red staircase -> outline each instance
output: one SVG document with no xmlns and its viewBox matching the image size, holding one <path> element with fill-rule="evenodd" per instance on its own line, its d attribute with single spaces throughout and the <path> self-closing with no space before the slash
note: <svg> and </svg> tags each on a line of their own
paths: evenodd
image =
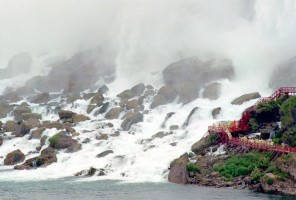
<svg viewBox="0 0 296 200">
<path fill-rule="evenodd" d="M 207 127 L 209 134 L 216 134 L 218 137 L 216 142 L 227 143 L 232 144 L 238 146 L 245 146 L 254 149 L 269 151 L 281 153 L 296 153 L 296 148 L 289 147 L 285 146 L 271 144 L 257 140 L 244 140 L 240 138 L 229 136 L 226 132 L 227 129 L 230 133 L 241 132 L 245 132 L 250 131 L 249 121 L 251 112 L 255 109 L 258 104 L 272 100 L 276 100 L 283 94 L 290 96 L 296 96 L 296 87 L 281 87 L 276 91 L 269 97 L 262 98 L 256 102 L 253 106 L 249 108 L 244 111 L 241 118 L 237 125 L 235 120 L 232 125 L 228 126 L 220 125 L 216 127 L 215 125 Z"/>
</svg>

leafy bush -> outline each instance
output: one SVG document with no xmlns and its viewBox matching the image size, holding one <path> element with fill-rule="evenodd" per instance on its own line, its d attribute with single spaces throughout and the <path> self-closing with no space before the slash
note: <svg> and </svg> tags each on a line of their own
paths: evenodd
<svg viewBox="0 0 296 200">
<path fill-rule="evenodd" d="M 272 185 L 274 182 L 275 181 L 271 178 L 267 178 L 266 182 L 267 182 L 268 185 Z"/>
<path fill-rule="evenodd" d="M 259 182 L 261 177 L 263 176 L 263 175 L 257 167 L 255 167 L 251 174 L 252 180 L 256 182 Z"/>
<path fill-rule="evenodd" d="M 255 176 L 256 171 L 253 170 L 257 170 L 259 168 L 265 169 L 269 166 L 272 153 L 267 152 L 263 153 L 262 153 L 255 151 L 244 155 L 234 155 L 229 158 L 225 164 L 221 165 L 215 165 L 213 168 L 214 171 L 219 171 L 220 175 L 225 177 L 228 178 L 240 176 L 244 176 L 252 174 L 252 172 L 254 172 L 253 176 L 257 179 Z"/>
<path fill-rule="evenodd" d="M 219 137 L 215 134 L 210 134 L 209 137 L 209 141 L 210 143 L 214 143 L 218 138 Z"/>
<path fill-rule="evenodd" d="M 293 115 L 294 112 L 295 114 L 296 108 L 296 97 L 291 97 L 284 102 L 280 108 L 280 115 L 281 115 L 280 119 L 282 123 L 283 127 L 287 127 L 291 125 L 295 122 Z"/>
<path fill-rule="evenodd" d="M 188 163 L 187 166 L 187 171 L 197 173 L 195 172 L 200 172 L 199 168 L 198 167 L 193 164 L 195 163 Z"/>
</svg>

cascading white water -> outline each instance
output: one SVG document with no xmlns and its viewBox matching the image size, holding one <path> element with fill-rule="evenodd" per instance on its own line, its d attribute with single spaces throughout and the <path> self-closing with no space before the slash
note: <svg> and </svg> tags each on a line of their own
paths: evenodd
<svg viewBox="0 0 296 200">
<path fill-rule="evenodd" d="M 116 100 L 116 94 L 139 82 L 154 85 L 155 89 L 163 85 L 161 72 L 169 63 L 191 56 L 198 56 L 204 59 L 215 57 L 224 57 L 232 59 L 235 66 L 236 78 L 231 82 L 221 79 L 222 87 L 221 97 L 213 102 L 205 99 L 198 99 L 186 105 L 182 105 L 175 102 L 152 110 L 144 117 L 144 121 L 132 127 L 133 135 L 122 131 L 118 137 L 111 137 L 107 140 L 99 142 L 94 137 L 100 133 L 110 134 L 120 126 L 121 120 L 111 120 L 115 128 L 105 129 L 100 128 L 103 116 L 88 115 L 93 120 L 80 123 L 75 129 L 80 133 L 80 142 L 89 137 L 91 142 L 82 146 L 82 150 L 72 154 L 61 152 L 57 155 L 59 161 L 47 167 L 34 170 L 23 171 L 11 170 L 11 167 L 1 166 L 0 180 L 8 179 L 13 180 L 44 179 L 71 176 L 75 173 L 90 167 L 103 168 L 107 169 L 107 176 L 95 178 L 106 179 L 122 179 L 132 181 L 162 181 L 166 180 L 169 164 L 173 160 L 185 152 L 189 152 L 192 144 L 200 139 L 207 132 L 207 126 L 217 121 L 239 119 L 242 111 L 247 107 L 252 105 L 254 101 L 247 102 L 240 106 L 236 106 L 229 104 L 234 98 L 244 93 L 258 91 L 264 96 L 270 95 L 271 91 L 268 87 L 267 81 L 272 68 L 279 62 L 295 55 L 295 48 L 293 44 L 295 32 L 296 2 L 292 1 L 261 0 L 245 1 L 218 1 L 214 3 L 207 1 L 163 1 L 111 1 L 93 2 L 64 5 L 57 1 L 49 1 L 45 3 L 55 11 L 46 13 L 56 19 L 62 16 L 73 26 L 68 26 L 61 21 L 56 25 L 61 34 L 38 24 L 46 22 L 52 22 L 50 18 L 42 18 L 41 22 L 29 23 L 30 19 L 39 18 L 38 14 L 47 9 L 44 5 L 35 4 L 35 6 L 25 5 L 23 9 L 32 11 L 29 16 L 15 15 L 12 22 L 22 23 L 26 34 L 24 40 L 32 44 L 28 45 L 22 40 L 13 41 L 12 29 L 8 19 L 13 16 L 9 11 L 14 7 L 11 3 L 5 1 L 8 7 L 0 7 L 0 12 L 5 17 L 0 17 L 0 24 L 5 21 L 4 25 L 0 27 L 0 41 L 10 41 L 1 46 L 0 67 L 4 67 L 12 55 L 20 51 L 29 51 L 34 57 L 34 67 L 28 76 L 22 76 L 4 80 L 0 80 L 0 93 L 8 86 L 16 86 L 23 85 L 24 81 L 36 74 L 48 72 L 47 58 L 54 55 L 68 55 L 80 48 L 85 49 L 103 41 L 112 46 L 117 55 L 116 61 L 117 67 L 116 80 L 108 86 L 110 90 L 106 97 L 112 101 Z M 7 154 L 17 148 L 26 154 L 34 150 L 39 144 L 39 140 L 30 140 L 26 137 L 8 140 L 0 147 L 0 165 Z M 189 113 L 195 107 L 201 108 L 193 116 L 186 129 L 180 129 L 165 137 L 147 141 L 153 135 L 160 131 L 169 131 L 170 125 L 177 125 L 181 127 Z M 75 112 L 87 115 L 86 110 L 89 102 L 82 100 L 77 100 L 74 105 L 67 105 L 64 109 L 70 109 Z M 43 120 L 58 120 L 58 116 L 46 112 L 43 107 L 35 107 L 36 111 L 43 113 Z M 222 113 L 216 121 L 212 119 L 211 112 L 214 107 L 222 107 Z M 165 128 L 160 128 L 168 112 L 176 112 L 167 122 Z M 102 158 L 96 158 L 97 154 L 111 149 L 114 153 Z M 35 30 L 39 36 L 37 41 L 32 40 L 29 33 Z M 45 130 L 45 135 L 51 136 L 57 133 L 56 129 Z M 151 101 L 146 101 L 144 107 L 148 109 Z M 33 153 L 26 157 L 28 159 L 39 154 Z M 18 43 L 15 48 L 8 44 L 13 42 Z M 84 15 L 74 15 L 75 10 Z M 85 21 L 92 22 L 89 26 L 85 25 Z M 1 122 L 13 119 L 8 117 Z M 63 8 L 67 10 L 65 17 Z M 90 132 L 83 133 L 84 129 Z M 62 46 L 57 45 L 62 41 Z M 25 18 L 19 22 L 19 18 Z"/>
</svg>

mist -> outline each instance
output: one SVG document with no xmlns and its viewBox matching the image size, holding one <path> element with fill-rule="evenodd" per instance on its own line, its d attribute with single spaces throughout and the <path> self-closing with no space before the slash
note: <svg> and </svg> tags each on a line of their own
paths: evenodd
<svg viewBox="0 0 296 200">
<path fill-rule="evenodd" d="M 22 52 L 30 53 L 34 61 L 34 72 L 42 73 L 41 68 L 49 67 L 47 62 L 49 58 L 60 57 L 70 58 L 75 53 L 98 47 L 107 49 L 116 65 L 116 75 L 118 86 L 127 87 L 139 82 L 149 82 L 171 63 L 188 57 L 195 56 L 205 60 L 220 57 L 233 60 L 235 67 L 237 81 L 247 80 L 266 87 L 266 82 L 273 68 L 279 63 L 295 55 L 295 47 L 294 43 L 296 31 L 294 24 L 296 16 L 295 12 L 296 6 L 294 0 L 285 0 L 281 1 L 273 0 L 245 0 L 241 1 L 231 0 L 208 1 L 204 0 L 163 0 L 159 1 L 143 0 L 102 0 L 98 1 L 92 0 L 43 0 L 39 1 L 31 0 L 22 1 L 12 0 L 3 0 L 0 6 L 0 68 L 5 68 L 11 57 L 16 54 Z M 157 83 L 162 81 L 157 79 Z M 108 54 L 104 55 L 108 58 Z"/>
</svg>

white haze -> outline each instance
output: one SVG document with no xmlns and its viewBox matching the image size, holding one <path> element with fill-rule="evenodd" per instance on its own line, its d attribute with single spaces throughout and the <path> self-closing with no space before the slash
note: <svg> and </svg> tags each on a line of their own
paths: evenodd
<svg viewBox="0 0 296 200">
<path fill-rule="evenodd" d="M 199 99 L 184 106 L 176 103 L 158 107 L 144 117 L 144 122 L 133 127 L 135 135 L 122 132 L 119 137 L 115 137 L 103 142 L 98 146 L 94 136 L 100 131 L 106 131 L 109 135 L 111 130 L 101 130 L 97 128 L 103 119 L 101 115 L 97 116 L 87 115 L 95 121 L 78 124 L 77 131 L 88 129 L 95 131 L 81 136 L 81 141 L 86 137 L 90 137 L 92 142 L 83 146 L 82 150 L 72 154 L 58 153 L 58 162 L 43 169 L 27 171 L 7 171 L 0 174 L 0 180 L 11 179 L 28 179 L 55 178 L 73 175 L 76 172 L 93 166 L 98 168 L 107 166 L 109 173 L 107 178 L 122 179 L 121 173 L 125 173 L 128 179 L 135 181 L 158 181 L 167 179 L 167 171 L 170 161 L 185 152 L 190 151 L 190 146 L 204 135 L 209 125 L 216 121 L 238 119 L 245 108 L 253 104 L 256 100 L 246 103 L 241 106 L 234 106 L 229 103 L 236 97 L 246 92 L 258 91 L 264 96 L 271 92 L 267 86 L 268 77 L 273 67 L 278 63 L 295 55 L 296 15 L 296 2 L 292 0 L 252 0 L 248 1 L 228 0 L 155 0 L 121 1 L 105 0 L 99 1 L 84 0 L 78 1 L 72 0 L 28 1 L 2 0 L 0 5 L 0 68 L 5 67 L 10 57 L 17 53 L 25 51 L 30 52 L 34 59 L 34 68 L 31 73 L 47 73 L 48 58 L 59 56 L 69 56 L 76 52 L 99 46 L 111 48 L 116 54 L 116 81 L 107 87 L 112 88 L 106 98 L 114 100 L 117 93 L 139 82 L 151 83 L 158 87 L 162 85 L 162 69 L 172 62 L 191 56 L 198 56 L 204 60 L 215 57 L 223 57 L 232 59 L 235 66 L 236 78 L 233 82 L 222 80 L 222 97 L 215 101 Z M 177 112 L 168 122 L 167 132 L 169 125 L 182 125 L 187 116 L 194 107 L 201 108 L 185 130 L 181 129 L 175 134 L 159 139 L 147 144 L 140 144 L 140 140 L 149 138 L 154 134 L 161 130 L 160 126 L 168 112 Z M 2 162 L 7 153 L 15 149 L 14 144 L 25 153 L 33 151 L 38 144 L 32 140 L 28 141 L 26 137 L 6 141 L 1 148 L 0 156 Z M 89 102 L 80 100 L 75 102 L 75 112 L 86 114 L 86 106 Z M 1 89 L 8 85 L 25 83 L 18 78 L 0 81 Z M 95 155 L 111 148 L 115 154 L 102 159 L 96 159 Z M 212 108 L 222 106 L 222 112 L 217 120 L 213 120 L 211 114 Z M 43 119 L 57 120 L 57 115 L 47 115 L 40 106 L 38 111 L 43 112 Z M 126 163 L 117 164 L 115 156 L 125 155 Z M 56 130 L 50 129 L 45 134 L 49 136 L 55 134 Z M 116 129 L 120 127 L 120 120 L 113 120 Z M 171 147 L 170 142 L 178 142 L 176 147 Z M 145 108 L 149 107 L 150 100 L 145 103 Z M 148 149 L 150 144 L 156 147 Z M 71 105 L 67 105 L 66 109 L 70 109 Z"/>
<path fill-rule="evenodd" d="M 5 68 L 10 57 L 17 53 L 24 51 L 30 52 L 36 60 L 56 56 L 69 56 L 76 52 L 88 49 L 99 45 L 113 48 L 116 53 L 117 76 L 120 80 L 120 85 L 132 84 L 142 81 L 147 81 L 152 78 L 146 74 L 153 72 L 159 72 L 170 63 L 186 57 L 197 56 L 206 59 L 219 56 L 229 58 L 234 61 L 239 80 L 244 77 L 253 82 L 266 86 L 266 80 L 272 67 L 277 63 L 294 55 L 295 49 L 294 40 L 296 34 L 295 23 L 295 1 L 291 0 L 280 1 L 276 0 L 245 0 L 241 1 L 231 0 L 143 0 L 42 0 L 38 1 L 32 0 L 19 1 L 15 0 L 2 0 L 0 8 L 0 68 Z M 254 77 L 254 71 L 258 76 Z M 44 65 L 37 63 L 40 67 Z"/>
</svg>

